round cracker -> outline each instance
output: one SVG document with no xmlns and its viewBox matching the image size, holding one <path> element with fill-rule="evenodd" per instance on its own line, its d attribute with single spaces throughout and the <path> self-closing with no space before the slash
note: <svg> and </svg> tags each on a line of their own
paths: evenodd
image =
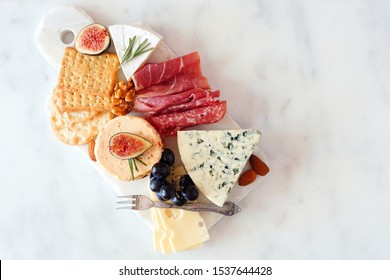
<svg viewBox="0 0 390 280">
<path fill-rule="evenodd" d="M 86 120 L 77 122 L 69 122 L 66 117 L 65 119 L 59 110 L 54 109 L 51 114 L 51 126 L 54 133 L 57 138 L 62 142 L 69 145 L 82 145 L 86 144 L 92 140 L 99 132 L 104 126 L 108 122 L 113 118 L 113 114 L 110 112 L 102 112 L 97 114 L 91 118 L 87 118 Z"/>
<path fill-rule="evenodd" d="M 72 111 L 68 112 L 61 112 L 62 118 L 65 119 L 65 120 L 68 125 L 71 125 L 75 123 L 83 122 L 87 121 L 91 119 L 100 113 L 102 113 L 98 111 Z"/>
</svg>

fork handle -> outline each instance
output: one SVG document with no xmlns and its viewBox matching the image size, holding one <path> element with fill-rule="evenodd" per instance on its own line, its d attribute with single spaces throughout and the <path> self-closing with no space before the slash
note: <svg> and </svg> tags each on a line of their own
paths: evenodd
<svg viewBox="0 0 390 280">
<path fill-rule="evenodd" d="M 168 204 L 161 202 L 155 202 L 153 206 L 153 207 L 162 208 L 170 208 L 179 209 L 198 212 L 204 211 L 208 211 L 213 212 L 227 216 L 231 216 L 241 211 L 240 207 L 235 204 L 232 202 L 225 202 L 222 207 L 212 204 L 191 203 L 181 206 L 177 206 L 172 204 Z"/>
</svg>

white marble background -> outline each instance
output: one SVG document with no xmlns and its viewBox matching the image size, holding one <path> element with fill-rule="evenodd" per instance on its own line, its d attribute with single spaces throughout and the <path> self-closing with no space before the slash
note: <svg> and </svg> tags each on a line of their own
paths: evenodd
<svg viewBox="0 0 390 280">
<path fill-rule="evenodd" d="M 344 259 L 390 259 L 390 95 L 390 2 L 373 0 L 339 1 L 221 1 L 103 1 L 40 1 L 0 1 L 0 90 L 1 94 L 0 111 L 1 126 L 0 148 L 0 259 Z M 261 147 L 271 161 L 271 171 L 259 188 L 241 202 L 242 212 L 239 216 L 224 219 L 211 230 L 211 239 L 201 249 L 165 256 L 153 252 L 151 232 L 136 215 L 114 210 L 115 194 L 76 149 L 62 144 L 52 135 L 44 107 L 47 96 L 56 82 L 57 74 L 41 57 L 34 44 L 34 32 L 40 18 L 53 7 L 62 4 L 76 4 L 87 11 L 96 21 L 104 24 L 129 23 L 140 20 L 147 22 L 165 37 L 166 42 L 179 56 L 198 49 L 203 57 L 202 66 L 213 87 L 221 90 L 223 98 L 227 100 L 231 114 L 241 126 L 259 128 L 263 134 Z"/>
</svg>

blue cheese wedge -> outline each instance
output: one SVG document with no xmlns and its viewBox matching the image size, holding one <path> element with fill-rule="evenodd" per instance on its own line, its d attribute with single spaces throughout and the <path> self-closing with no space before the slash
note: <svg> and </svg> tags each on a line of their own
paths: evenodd
<svg viewBox="0 0 390 280">
<path fill-rule="evenodd" d="M 134 58 L 130 61 L 122 65 L 122 69 L 125 76 L 128 81 L 138 69 L 143 66 L 156 49 L 157 46 L 162 39 L 160 35 L 148 29 L 130 25 L 110 25 L 109 28 L 110 34 L 113 41 L 116 52 L 120 61 L 121 61 L 129 45 L 129 39 L 136 36 L 136 40 L 133 48 L 134 52 L 140 44 L 146 39 L 149 44 L 148 48 L 153 48 L 153 49 L 138 56 Z"/>
<path fill-rule="evenodd" d="M 183 163 L 188 173 L 201 192 L 211 201 L 217 205 L 222 206 L 226 200 L 229 193 L 233 187 L 260 138 L 260 132 L 254 129 L 235 129 L 233 130 L 213 130 L 207 131 L 201 130 L 179 131 L 177 136 L 180 155 Z"/>
</svg>

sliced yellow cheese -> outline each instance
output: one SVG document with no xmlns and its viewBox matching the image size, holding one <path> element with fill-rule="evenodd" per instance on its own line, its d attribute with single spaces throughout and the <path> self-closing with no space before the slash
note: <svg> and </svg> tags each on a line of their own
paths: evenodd
<svg viewBox="0 0 390 280">
<path fill-rule="evenodd" d="M 166 253 L 183 251 L 202 244 L 210 238 L 205 224 L 203 219 L 198 212 L 194 212 L 177 209 L 154 209 L 155 213 L 156 229 L 156 234 L 154 235 L 158 240 L 160 246 L 161 252 Z"/>
<path fill-rule="evenodd" d="M 163 254 L 172 253 L 173 249 L 169 241 L 169 234 L 167 234 L 167 231 L 163 229 L 163 226 L 160 217 L 161 216 L 157 214 L 158 209 L 154 208 L 152 210 L 152 217 L 155 223 L 155 228 L 153 232 L 153 246 L 155 251 L 159 251 L 163 253 Z"/>
<path fill-rule="evenodd" d="M 152 219 L 155 223 L 155 227 L 153 233 L 153 246 L 155 251 L 159 251 L 165 254 L 192 249 L 200 246 L 210 238 L 204 221 L 201 215 L 197 212 L 186 211 L 181 209 L 161 208 L 151 208 Z M 175 173 L 181 174 L 185 171 L 183 167 L 175 168 Z M 153 200 L 157 200 L 156 196 L 153 192 L 151 196 Z"/>
<path fill-rule="evenodd" d="M 163 228 L 160 217 L 156 212 L 161 211 L 153 207 L 152 212 L 152 217 L 154 220 L 156 224 L 156 228 L 153 232 L 153 246 L 155 251 L 159 251 L 165 254 L 176 252 L 178 252 L 178 250 L 175 246 L 175 242 L 172 241 L 172 234 L 175 234 L 171 231 L 168 231 Z M 195 245 L 191 247 L 191 246 L 184 250 L 189 250 L 197 248 L 203 245 L 204 243 L 202 242 L 200 243 Z"/>
</svg>

